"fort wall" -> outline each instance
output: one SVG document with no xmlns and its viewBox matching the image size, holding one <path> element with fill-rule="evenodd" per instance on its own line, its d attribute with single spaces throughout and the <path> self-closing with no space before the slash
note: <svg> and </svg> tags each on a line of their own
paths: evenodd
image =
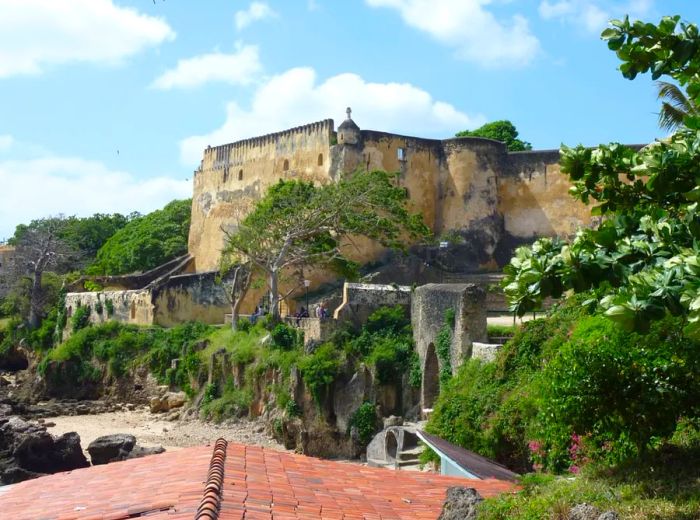
<svg viewBox="0 0 700 520">
<path fill-rule="evenodd" d="M 329 119 L 281 132 L 206 149 L 199 169 L 194 173 L 193 186 L 192 216 L 188 250 L 195 259 L 195 270 L 201 272 L 216 269 L 224 238 L 224 231 L 234 230 L 236 224 L 250 209 L 253 202 L 263 194 L 269 186 L 281 179 L 297 179 L 323 183 L 329 180 L 330 148 L 334 133 L 333 121 Z"/>
</svg>

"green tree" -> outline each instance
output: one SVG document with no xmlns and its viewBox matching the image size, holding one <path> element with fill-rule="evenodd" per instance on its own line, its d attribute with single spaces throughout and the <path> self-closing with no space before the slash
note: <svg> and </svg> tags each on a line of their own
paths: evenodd
<svg viewBox="0 0 700 520">
<path fill-rule="evenodd" d="M 86 270 L 89 274 L 114 275 L 149 270 L 187 252 L 187 248 L 191 210 L 191 199 L 174 201 L 168 204 L 164 208 L 133 219 L 106 241 L 97 253 L 96 262 Z"/>
<path fill-rule="evenodd" d="M 509 151 L 520 151 L 531 150 L 533 146 L 529 143 L 518 138 L 519 133 L 513 123 L 507 120 L 499 120 L 493 122 L 487 123 L 480 127 L 472 131 L 466 130 L 458 132 L 455 137 L 481 137 L 496 140 L 505 143 Z"/>
<path fill-rule="evenodd" d="M 407 194 L 404 189 L 394 185 L 392 176 L 384 171 L 356 172 L 341 179 L 336 183 L 318 187 L 304 181 L 281 181 L 270 188 L 266 194 L 256 205 L 252 212 L 242 219 L 234 233 L 229 234 L 224 256 L 244 263 L 249 262 L 265 275 L 270 293 L 270 309 L 274 320 L 278 317 L 280 296 L 279 280 L 282 272 L 289 272 L 302 281 L 304 269 L 314 266 L 328 267 L 340 272 L 353 270 L 354 264 L 345 257 L 345 249 L 353 247 L 351 236 L 362 236 L 374 239 L 386 247 L 401 249 L 405 247 L 405 240 L 429 236 L 429 232 L 420 215 L 410 213 L 406 207 Z"/>
<path fill-rule="evenodd" d="M 40 227 L 45 227 L 50 220 L 59 233 L 59 238 L 74 250 L 79 253 L 82 260 L 88 263 L 93 260 L 101 246 L 113 235 L 131 220 L 139 216 L 138 212 L 127 216 L 118 213 L 110 214 L 101 214 L 97 213 L 89 217 L 63 216 L 50 217 L 42 219 L 33 220 L 28 224 L 21 224 L 16 227 L 14 234 L 7 242 L 12 245 L 17 245 L 27 233 Z"/>
<path fill-rule="evenodd" d="M 657 98 L 661 103 L 661 108 L 659 114 L 659 127 L 665 130 L 674 131 L 681 127 L 685 119 L 692 116 L 697 117 L 700 113 L 697 106 L 689 99 L 680 87 L 673 83 L 658 80 L 657 85 Z"/>
<path fill-rule="evenodd" d="M 580 230 L 570 243 L 551 239 L 541 239 L 530 248 L 520 248 L 506 269 L 505 290 L 514 311 L 521 315 L 538 306 L 545 297 L 558 297 L 568 290 L 576 292 L 591 291 L 593 296 L 589 302 L 628 330 L 647 331 L 651 323 L 669 314 L 687 316 L 686 334 L 700 337 L 700 184 L 700 118 L 692 115 L 684 118 L 684 125 L 668 139 L 654 143 L 637 151 L 618 144 L 611 144 L 594 149 L 561 147 L 561 171 L 569 176 L 572 182 L 571 195 L 585 203 L 593 202 L 592 214 L 604 217 L 596 228 Z M 697 25 L 680 23 L 679 17 L 664 17 L 658 25 L 629 20 L 615 21 L 601 34 L 622 61 L 620 69 L 626 78 L 633 79 L 640 73 L 651 72 L 653 80 L 667 75 L 685 89 L 694 104 L 700 99 L 700 37 Z"/>
</svg>

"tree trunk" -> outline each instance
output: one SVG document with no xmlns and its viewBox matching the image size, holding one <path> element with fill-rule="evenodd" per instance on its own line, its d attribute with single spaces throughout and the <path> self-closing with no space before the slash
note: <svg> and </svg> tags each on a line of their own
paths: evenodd
<svg viewBox="0 0 700 520">
<path fill-rule="evenodd" d="M 269 273 L 270 297 L 270 308 L 271 318 L 273 322 L 277 322 L 280 318 L 279 305 L 279 300 L 278 273 L 275 269 Z"/>
<path fill-rule="evenodd" d="M 31 329 L 35 329 L 39 327 L 40 323 L 41 303 L 41 285 L 42 273 L 35 271 L 34 273 L 30 297 L 29 325 Z"/>
</svg>

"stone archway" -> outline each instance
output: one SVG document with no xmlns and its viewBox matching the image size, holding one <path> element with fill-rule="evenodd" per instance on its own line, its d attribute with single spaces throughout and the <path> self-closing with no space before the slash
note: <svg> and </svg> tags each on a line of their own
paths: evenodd
<svg viewBox="0 0 700 520">
<path fill-rule="evenodd" d="M 424 367 L 422 377 L 422 409 L 431 409 L 440 391 L 439 378 L 439 363 L 434 344 L 430 343 L 426 353 Z"/>
</svg>

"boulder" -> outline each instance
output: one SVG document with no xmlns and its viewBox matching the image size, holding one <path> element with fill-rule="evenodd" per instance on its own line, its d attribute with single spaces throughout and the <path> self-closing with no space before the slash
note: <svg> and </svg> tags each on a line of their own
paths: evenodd
<svg viewBox="0 0 700 520">
<path fill-rule="evenodd" d="M 136 444 L 136 439 L 133 435 L 127 434 L 113 434 L 99 437 L 89 444 L 87 449 L 93 465 L 98 465 L 105 464 L 116 461 L 125 460 L 133 449 Z"/>
<path fill-rule="evenodd" d="M 151 397 L 149 404 L 151 413 L 166 412 L 183 406 L 187 401 L 187 395 L 183 392 L 167 392 L 159 397 Z"/>
<path fill-rule="evenodd" d="M 438 520 L 473 520 L 477 518 L 478 512 L 478 505 L 484 500 L 474 488 L 458 487 L 450 487 L 447 491 L 447 496 Z"/>
<path fill-rule="evenodd" d="M 598 517 L 598 520 L 619 520 L 619 517 L 617 513 L 611 510 L 603 513 Z"/>
<path fill-rule="evenodd" d="M 114 434 L 96 438 L 88 447 L 88 451 L 93 465 L 99 465 L 156 454 L 162 453 L 166 450 L 161 446 L 149 448 L 136 445 L 136 438 L 130 434 Z"/>
<path fill-rule="evenodd" d="M 29 423 L 15 416 L 8 418 L 0 419 L 0 453 L 4 454 L 0 461 L 0 480 L 4 485 L 48 474 L 90 466 L 82 451 L 79 435 L 73 431 L 57 437 L 47 432 L 45 427 Z"/>
<path fill-rule="evenodd" d="M 571 508 L 568 515 L 569 520 L 597 520 L 601 514 L 600 510 L 594 506 L 586 503 L 581 503 Z"/>
<path fill-rule="evenodd" d="M 402 426 L 404 423 L 403 417 L 392 415 L 384 419 L 383 422 L 384 429 L 391 427 L 398 426 Z"/>
</svg>

